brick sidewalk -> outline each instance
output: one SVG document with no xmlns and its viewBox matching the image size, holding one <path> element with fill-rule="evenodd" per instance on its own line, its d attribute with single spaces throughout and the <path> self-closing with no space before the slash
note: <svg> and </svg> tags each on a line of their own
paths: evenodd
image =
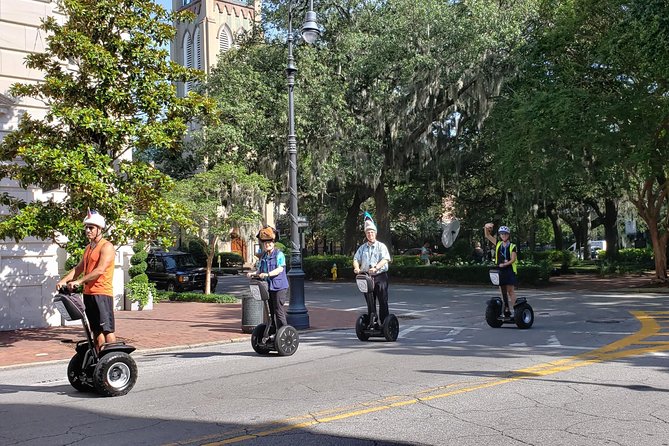
<svg viewBox="0 0 669 446">
<path fill-rule="evenodd" d="M 241 304 L 222 304 L 167 301 L 155 304 L 152 311 L 116 311 L 116 330 L 121 340 L 136 347 L 140 351 L 149 351 L 157 349 L 180 347 L 190 347 L 198 345 L 249 340 L 251 336 L 241 332 Z M 81 325 L 74 326 L 19 330 L 0 332 L 0 367 L 21 365 L 58 360 L 67 360 L 73 356 L 75 343 L 85 336 Z M 313 307 L 309 309 L 310 329 L 354 328 L 357 314 L 345 311 Z"/>
</svg>

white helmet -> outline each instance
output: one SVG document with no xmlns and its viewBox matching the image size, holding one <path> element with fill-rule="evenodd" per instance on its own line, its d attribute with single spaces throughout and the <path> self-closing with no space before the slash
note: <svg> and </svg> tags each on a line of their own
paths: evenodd
<svg viewBox="0 0 669 446">
<path fill-rule="evenodd" d="M 93 225 L 97 226 L 101 229 L 105 229 L 106 223 L 104 217 L 95 210 L 88 209 L 87 215 L 83 222 L 84 225 Z"/>
<path fill-rule="evenodd" d="M 508 227 L 503 225 L 504 226 L 500 226 L 498 230 L 498 233 L 505 233 L 510 234 L 510 231 Z"/>
</svg>

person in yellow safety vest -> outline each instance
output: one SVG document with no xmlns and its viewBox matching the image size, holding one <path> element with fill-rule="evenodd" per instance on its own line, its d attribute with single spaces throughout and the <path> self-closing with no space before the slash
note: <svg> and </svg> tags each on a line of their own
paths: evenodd
<svg viewBox="0 0 669 446">
<path fill-rule="evenodd" d="M 334 264 L 333 265 L 331 269 L 332 279 L 334 281 L 338 280 L 337 279 L 337 267 L 336 263 Z"/>
<path fill-rule="evenodd" d="M 510 242 L 510 229 L 506 226 L 499 226 L 498 233 L 501 240 L 498 241 L 496 237 L 491 234 L 493 223 L 487 223 L 484 227 L 484 235 L 495 247 L 495 263 L 499 268 L 499 282 L 500 290 L 505 291 L 508 296 L 510 308 L 506 307 L 504 309 L 505 316 L 511 316 L 511 310 L 514 306 L 516 301 L 515 287 L 516 283 L 517 265 L 517 249 L 516 245 Z"/>
</svg>

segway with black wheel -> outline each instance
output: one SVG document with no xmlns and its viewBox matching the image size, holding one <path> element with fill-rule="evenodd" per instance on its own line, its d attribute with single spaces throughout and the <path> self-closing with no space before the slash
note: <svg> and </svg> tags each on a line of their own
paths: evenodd
<svg viewBox="0 0 669 446">
<path fill-rule="evenodd" d="M 391 313 L 387 315 L 384 321 L 380 322 L 377 309 L 377 299 L 374 293 L 374 277 L 364 273 L 356 275 L 356 283 L 359 290 L 365 297 L 368 307 L 368 313 L 360 315 L 356 322 L 356 335 L 360 341 L 368 341 L 370 337 L 384 337 L 387 341 L 392 342 L 396 341 L 399 333 L 399 322 L 396 316 Z"/>
<path fill-rule="evenodd" d="M 101 395 L 110 397 L 125 395 L 134 387 L 138 374 L 137 365 L 130 355 L 136 348 L 123 342 L 105 343 L 99 353 L 96 349 L 92 334 L 85 315 L 85 308 L 80 294 L 72 293 L 64 286 L 54 298 L 54 306 L 67 321 L 81 320 L 87 339 L 77 342 L 74 355 L 69 362 L 67 372 L 69 383 L 77 390 L 83 392 L 96 392 Z"/>
<path fill-rule="evenodd" d="M 501 327 L 504 323 L 515 323 L 518 328 L 527 329 L 532 326 L 534 319 L 534 313 L 526 298 L 522 297 L 517 298 L 514 307 L 513 317 L 509 311 L 505 312 L 504 309 L 509 307 L 508 295 L 505 288 L 501 287 L 502 297 L 496 296 L 490 299 L 487 304 L 485 315 L 486 321 L 490 327 L 497 328 Z M 495 285 L 499 286 L 499 269 L 491 269 L 489 272 L 491 282 Z"/>
<path fill-rule="evenodd" d="M 268 315 L 268 322 L 259 324 L 253 329 L 251 337 L 251 343 L 253 350 L 260 354 L 267 354 L 271 351 L 276 351 L 279 356 L 290 356 L 295 353 L 299 346 L 299 335 L 296 329 L 289 325 L 281 326 L 277 331 L 278 322 L 278 318 L 269 303 L 269 286 L 267 281 L 257 277 L 253 277 L 250 284 L 250 288 L 253 299 L 263 301 L 265 309 L 265 314 Z"/>
</svg>

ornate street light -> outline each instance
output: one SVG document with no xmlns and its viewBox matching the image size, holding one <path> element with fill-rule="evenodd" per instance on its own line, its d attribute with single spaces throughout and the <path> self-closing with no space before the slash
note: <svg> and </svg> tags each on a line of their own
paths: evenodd
<svg viewBox="0 0 669 446">
<path fill-rule="evenodd" d="M 287 323 L 298 329 L 309 328 L 309 318 L 308 311 L 305 305 L 304 286 L 304 272 L 302 268 L 302 255 L 298 221 L 297 178 L 297 147 L 294 120 L 294 99 L 293 95 L 295 76 L 297 71 L 293 55 L 293 42 L 294 38 L 292 26 L 293 10 L 293 0 L 289 4 L 288 31 L 287 41 L 288 45 L 288 58 L 286 72 L 288 91 L 288 112 L 289 130 L 288 134 L 289 168 L 289 216 L 291 224 L 291 245 L 290 268 L 288 275 L 290 290 L 290 300 L 287 312 Z M 313 0 L 309 0 L 309 9 L 305 16 L 305 20 L 301 29 L 301 33 L 305 42 L 312 44 L 319 38 L 320 34 L 318 27 L 316 14 L 313 10 Z"/>
</svg>

